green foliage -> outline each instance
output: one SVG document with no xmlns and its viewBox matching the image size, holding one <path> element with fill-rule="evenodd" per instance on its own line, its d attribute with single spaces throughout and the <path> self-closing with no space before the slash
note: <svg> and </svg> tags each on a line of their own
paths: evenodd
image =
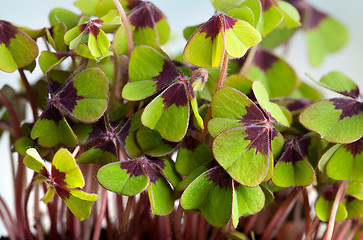
<svg viewBox="0 0 363 240">
<path fill-rule="evenodd" d="M 63 228 L 63 209 L 56 201 L 58 195 L 79 220 L 90 219 L 82 228 L 82 233 L 101 232 L 103 215 L 107 218 L 107 235 L 116 238 L 143 237 L 161 229 L 169 232 L 158 231 L 160 238 L 193 238 L 192 232 L 205 233 L 204 239 L 216 237 L 238 239 L 286 238 L 286 229 L 302 222 L 314 226 L 299 209 L 288 215 L 292 207 L 309 209 L 305 188 L 318 193 L 315 208 L 316 217 L 322 221 L 356 219 L 362 217 L 363 149 L 363 103 L 358 84 L 341 72 L 333 71 L 323 76 L 317 84 L 343 96 L 326 99 L 312 86 L 299 80 L 298 72 L 274 48 L 287 44 L 295 33 L 303 31 L 307 38 L 308 57 L 313 66 L 319 65 L 327 55 L 342 48 L 349 38 L 346 28 L 340 23 L 303 0 L 291 1 L 261 0 L 210 0 L 217 12 L 207 22 L 186 28 L 183 33 L 187 41 L 184 50 L 179 49 L 178 57 L 168 57 L 170 27 L 163 12 L 151 2 L 135 0 L 120 0 L 127 16 L 120 14 L 112 0 L 78 0 L 74 3 L 81 11 L 80 16 L 62 8 L 53 9 L 49 14 L 50 28 L 30 29 L 0 20 L 0 70 L 7 72 L 20 71 L 25 88 L 17 91 L 5 85 L 0 92 L 0 134 L 9 131 L 11 148 L 24 157 L 23 164 L 35 172 L 29 187 L 24 187 L 23 165 L 18 165 L 16 176 L 17 218 L 21 218 L 25 207 L 18 204 L 26 201 L 33 190 L 33 184 L 44 183 L 45 195 L 42 199 L 50 213 L 50 231 L 46 238 L 58 238 L 57 231 Z M 85 186 L 95 192 L 103 188 L 98 214 L 91 214 L 91 206 L 98 198 L 96 194 L 89 194 L 82 191 Z M 38 67 L 44 75 L 30 86 L 23 71 L 31 72 Z M 78 226 L 71 216 L 67 215 L 67 230 L 72 237 L 78 233 Z M 109 197 L 106 191 L 116 192 L 117 210 L 113 215 Z M 36 229 L 41 229 L 43 215 L 36 211 Z M 39 40 L 43 40 L 48 48 L 41 52 L 37 62 Z M 30 238 L 33 228 L 22 226 L 30 230 L 27 235 L 10 237 L 16 239 Z M 2 218 L 14 223 L 11 215 L 0 210 Z M 27 115 L 29 101 L 33 112 L 33 123 Z M 304 193 L 304 202 L 295 201 L 300 192 Z M 28 224 L 29 219 L 15 219 L 21 224 Z M 296 234 L 308 234 L 296 226 Z M 252 226 L 255 222 L 263 224 L 268 221 L 268 226 Z M 121 232 L 116 235 L 114 226 L 120 226 Z M 200 212 L 198 225 L 193 215 Z M 45 161 L 51 162 L 51 170 L 47 169 Z M 170 222 L 174 223 L 172 231 L 167 230 Z M 27 189 L 26 197 L 19 193 Z M 334 199 L 342 200 L 335 206 Z M 81 169 L 87 172 L 84 179 Z M 278 230 L 280 222 L 284 228 Z M 268 210 L 262 211 L 269 204 Z"/>
</svg>

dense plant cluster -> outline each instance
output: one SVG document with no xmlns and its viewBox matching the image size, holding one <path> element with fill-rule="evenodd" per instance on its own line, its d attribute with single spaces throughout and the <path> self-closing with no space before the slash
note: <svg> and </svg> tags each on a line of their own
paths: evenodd
<svg viewBox="0 0 363 240">
<path fill-rule="evenodd" d="M 17 153 L 17 165 L 12 160 L 15 195 L 15 217 L 0 195 L 0 217 L 11 239 L 97 239 L 101 238 L 116 239 L 302 239 L 349 239 L 363 237 L 359 218 L 363 215 L 363 109 L 362 96 L 356 84 L 343 73 L 331 71 L 315 83 L 342 96 L 326 100 L 311 86 L 301 81 L 289 64 L 273 52 L 276 47 L 283 48 L 296 31 L 304 31 L 307 41 L 308 57 L 312 65 L 318 66 L 328 54 L 340 50 L 348 40 L 348 32 L 341 23 L 302 0 L 211 0 L 217 13 L 204 23 L 186 28 L 183 35 L 188 41 L 181 55 L 172 58 L 163 51 L 163 45 L 169 40 L 170 30 L 166 17 L 153 3 L 136 0 L 78 0 L 74 3 L 82 12 L 81 16 L 59 7 L 49 13 L 50 27 L 32 30 L 0 19 L 0 70 L 7 72 L 19 71 L 24 88 L 17 91 L 5 85 L 0 91 L 1 113 L 0 129 L 10 133 L 11 149 Z M 31 86 L 23 71 L 32 72 L 38 66 L 44 75 Z M 25 166 L 34 171 L 31 182 L 26 182 Z M 30 103 L 33 119 L 26 119 L 27 103 Z M 43 41 L 47 48 L 40 52 L 37 44 Z M 29 206 L 31 196 L 35 201 Z"/>
</svg>

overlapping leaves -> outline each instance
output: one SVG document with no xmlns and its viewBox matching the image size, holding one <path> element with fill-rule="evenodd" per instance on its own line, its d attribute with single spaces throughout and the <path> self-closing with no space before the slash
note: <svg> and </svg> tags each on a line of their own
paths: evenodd
<svg viewBox="0 0 363 240">
<path fill-rule="evenodd" d="M 27 154 L 24 159 L 24 164 L 31 169 L 43 176 L 43 179 L 49 187 L 48 191 L 43 199 L 44 203 L 50 201 L 56 192 L 62 200 L 63 200 L 70 210 L 78 219 L 83 220 L 89 217 L 91 209 L 92 203 L 98 200 L 97 194 L 89 194 L 82 191 L 79 189 L 84 187 L 84 181 L 83 176 L 72 155 L 65 149 L 58 150 L 52 161 L 52 165 L 51 172 L 48 171 L 45 165 L 44 161 L 35 149 L 33 148 L 27 150 Z"/>
<path fill-rule="evenodd" d="M 180 141 L 186 133 L 188 125 L 190 113 L 189 100 L 192 106 L 192 109 L 199 125 L 203 127 L 203 122 L 199 115 L 196 100 L 192 86 L 182 74 L 165 54 L 161 53 L 150 47 L 144 46 L 140 46 L 134 50 L 131 56 L 129 66 L 129 74 L 130 80 L 123 89 L 122 94 L 123 98 L 133 101 L 141 100 L 165 89 L 162 93 L 146 106 L 141 117 L 143 125 L 160 133 L 163 138 L 169 141 L 176 142 Z"/>
<path fill-rule="evenodd" d="M 213 119 L 209 122 L 208 129 L 212 136 L 216 137 L 213 143 L 213 152 L 215 157 L 218 162 L 231 176 L 236 181 L 247 186 L 256 186 L 266 178 L 269 179 L 272 174 L 272 168 L 273 158 L 272 149 L 274 144 L 276 149 L 281 148 L 284 140 L 279 131 L 275 128 L 273 124 L 289 125 L 289 123 L 279 106 L 269 101 L 267 93 L 263 86 L 260 82 L 253 82 L 253 90 L 260 107 L 256 105 L 245 95 L 231 88 L 221 88 L 215 95 L 212 102 L 212 113 Z"/>
</svg>

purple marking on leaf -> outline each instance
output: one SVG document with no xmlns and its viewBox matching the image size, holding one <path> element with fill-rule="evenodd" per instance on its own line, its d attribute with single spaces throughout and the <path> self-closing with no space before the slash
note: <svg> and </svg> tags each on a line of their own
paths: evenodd
<svg viewBox="0 0 363 240">
<path fill-rule="evenodd" d="M 256 54 L 253 61 L 256 66 L 264 71 L 268 70 L 268 69 L 272 68 L 272 65 L 279 60 L 276 56 L 269 52 L 264 50 L 258 50 L 256 53 Z"/>
<path fill-rule="evenodd" d="M 197 140 L 194 138 L 190 136 L 186 136 L 183 140 L 182 145 L 181 147 L 188 150 L 193 152 L 200 144 L 201 146 L 201 143 Z"/>
<path fill-rule="evenodd" d="M 222 23 L 220 18 L 218 15 L 214 15 L 204 24 L 200 27 L 198 31 L 201 33 L 204 32 L 206 33 L 205 39 L 211 38 L 212 44 L 214 41 L 214 40 L 217 36 L 223 29 L 222 28 Z"/>
<path fill-rule="evenodd" d="M 116 149 L 115 145 L 113 141 L 106 141 L 101 143 L 94 148 L 99 149 L 105 152 L 108 152 L 116 156 Z"/>
<path fill-rule="evenodd" d="M 358 199 L 350 195 L 345 195 L 345 198 L 348 204 L 353 201 Z"/>
<path fill-rule="evenodd" d="M 51 173 L 51 177 L 52 181 L 60 186 L 65 187 L 67 185 L 65 181 L 66 173 L 59 170 L 53 165 L 52 166 Z"/>
<path fill-rule="evenodd" d="M 58 126 L 59 122 L 60 121 L 65 118 L 64 117 L 63 115 L 54 105 L 48 104 L 48 105 L 39 118 L 41 120 L 50 120 L 54 121 L 57 126 Z"/>
<path fill-rule="evenodd" d="M 49 78 L 48 83 L 48 91 L 50 94 L 54 93 L 59 90 L 59 89 L 62 85 L 62 84 Z"/>
<path fill-rule="evenodd" d="M 164 108 L 164 109 L 168 108 L 174 104 L 176 105 L 176 107 L 182 106 L 187 106 L 188 102 L 188 98 L 185 85 L 183 82 L 176 82 L 165 90 L 162 94 L 161 97 L 163 98 Z"/>
<path fill-rule="evenodd" d="M 271 141 L 269 132 L 270 130 L 266 127 L 262 125 L 258 125 L 254 126 L 246 127 L 245 133 L 246 135 L 244 139 L 244 140 L 249 141 L 250 141 L 249 146 L 248 144 L 247 149 L 251 149 L 252 148 L 256 149 L 256 155 L 258 151 L 260 153 L 263 155 L 267 155 L 269 154 L 270 146 Z"/>
<path fill-rule="evenodd" d="M 213 182 L 213 185 L 218 186 L 222 189 L 224 190 L 228 190 L 232 188 L 232 179 L 228 173 L 214 160 L 207 164 L 207 169 L 211 169 L 207 171 L 206 175 L 208 178 L 208 180 Z"/>
<path fill-rule="evenodd" d="M 122 127 L 119 132 L 118 132 L 116 136 L 119 142 L 122 147 L 125 147 L 126 144 L 125 141 L 127 137 L 128 136 L 129 136 L 131 124 L 132 118 L 130 118 Z"/>
<path fill-rule="evenodd" d="M 255 104 L 251 103 L 250 105 L 246 106 L 246 114 L 240 117 L 242 118 L 239 119 L 239 123 L 241 123 L 245 125 L 246 126 L 257 124 L 262 122 L 266 120 L 266 118 L 263 113 Z"/>
<path fill-rule="evenodd" d="M 363 103 L 352 99 L 342 98 L 331 98 L 333 99 L 328 100 L 332 102 L 337 110 L 342 110 L 342 112 L 339 118 L 341 120 L 346 117 L 352 117 L 356 115 L 363 114 Z"/>
<path fill-rule="evenodd" d="M 310 105 L 312 103 L 307 99 L 303 98 L 301 99 L 289 99 L 287 100 L 292 102 L 288 104 L 287 103 L 286 107 L 290 112 L 300 110 Z"/>
<path fill-rule="evenodd" d="M 140 157 L 135 159 L 122 162 L 121 163 L 120 165 L 121 169 L 126 169 L 128 174 L 131 176 L 137 177 L 142 175 L 146 175 L 143 169 L 144 168 L 143 165 L 148 162 L 146 160 L 144 157 Z"/>
<path fill-rule="evenodd" d="M 360 94 L 360 91 L 357 85 L 356 88 L 352 89 L 348 92 L 349 91 L 343 91 L 339 93 L 341 93 L 346 96 L 354 98 L 358 98 Z"/>
<path fill-rule="evenodd" d="M 167 145 L 171 148 L 173 148 L 177 146 L 178 142 L 173 142 L 163 139 L 162 138 L 162 142 Z"/>
<path fill-rule="evenodd" d="M 89 24 L 87 23 L 83 24 L 78 26 L 78 27 L 81 33 L 82 32 L 87 28 L 88 28 Z"/>
<path fill-rule="evenodd" d="M 0 45 L 4 43 L 6 47 L 9 47 L 10 39 L 15 38 L 15 36 L 18 32 L 19 34 L 19 30 L 9 22 L 8 21 L 0 20 Z"/>
<path fill-rule="evenodd" d="M 299 139 L 295 138 L 288 141 L 285 144 L 284 150 L 279 160 L 279 161 L 288 162 L 292 163 L 293 165 L 297 162 L 305 159 L 305 155 L 306 156 L 308 152 L 308 148 L 311 142 L 311 137 L 307 136 Z"/>
<path fill-rule="evenodd" d="M 96 24 L 91 24 L 89 28 L 90 30 L 90 34 L 92 34 L 97 40 L 97 37 L 100 31 L 100 28 L 95 25 Z"/>
<path fill-rule="evenodd" d="M 260 0 L 263 12 L 266 12 L 269 8 L 270 10 L 271 6 L 276 5 L 270 0 Z"/>
<path fill-rule="evenodd" d="M 151 3 L 149 2 L 142 2 L 139 4 L 134 8 L 130 12 L 129 17 L 131 25 L 135 26 L 135 28 L 136 33 L 140 28 L 144 28 L 148 27 L 150 28 L 154 28 L 156 23 L 160 21 L 165 17 L 162 12 Z"/>
<path fill-rule="evenodd" d="M 56 93 L 55 101 L 62 107 L 62 109 L 71 114 L 77 104 L 77 101 L 85 98 L 82 96 L 78 96 L 77 94 L 77 90 L 74 86 L 72 81 L 69 81 L 60 91 Z"/>
<path fill-rule="evenodd" d="M 53 185 L 57 193 L 61 198 L 61 199 L 65 201 L 65 200 L 69 199 L 70 195 L 70 190 L 67 189 L 57 184 L 55 184 Z"/>
<path fill-rule="evenodd" d="M 43 169 L 41 169 L 39 173 L 45 177 L 48 178 L 50 178 L 50 175 L 48 171 L 44 166 Z"/>
<path fill-rule="evenodd" d="M 163 67 L 161 72 L 158 73 L 160 74 L 152 78 L 153 81 L 156 81 L 155 86 L 156 84 L 156 88 L 155 91 L 159 91 L 167 86 L 173 82 L 178 78 L 180 78 L 183 76 L 182 75 L 176 67 L 170 60 L 166 59 L 164 59 Z"/>
<path fill-rule="evenodd" d="M 322 21 L 326 18 L 327 18 L 327 15 L 325 13 L 321 12 L 316 9 L 312 7 L 310 7 L 307 14 L 307 28 L 310 29 L 316 28 L 320 23 Z"/>
<path fill-rule="evenodd" d="M 338 191 L 339 186 L 336 184 L 332 185 L 326 185 L 323 193 L 322 196 L 325 200 L 333 202 L 335 199 L 336 194 Z"/>
<path fill-rule="evenodd" d="M 360 139 L 352 143 L 343 145 L 342 146 L 354 156 L 352 157 L 355 157 L 363 152 L 363 138 L 360 138 Z"/>
<path fill-rule="evenodd" d="M 99 139 L 100 138 L 104 136 L 105 136 L 106 132 L 106 128 L 105 121 L 104 117 L 101 117 L 98 121 L 93 124 L 92 125 L 92 131 L 88 134 L 87 143 L 92 142 Z"/>
<path fill-rule="evenodd" d="M 126 0 L 127 4 L 126 7 L 130 10 L 134 8 L 135 7 L 140 4 L 141 1 L 139 0 Z"/>
<path fill-rule="evenodd" d="M 161 174 L 155 169 L 153 165 L 149 164 L 145 164 L 147 165 L 144 165 L 144 169 L 150 181 L 150 182 L 155 184 L 157 180 L 161 177 Z"/>
<path fill-rule="evenodd" d="M 219 14 L 219 15 L 222 19 L 223 17 L 224 29 L 225 31 L 229 29 L 232 29 L 235 24 L 238 20 L 231 17 L 223 13 Z"/>
<path fill-rule="evenodd" d="M 148 157 L 149 163 L 155 166 L 161 170 L 163 170 L 165 167 L 166 166 L 164 162 L 165 160 L 154 157 Z"/>
</svg>

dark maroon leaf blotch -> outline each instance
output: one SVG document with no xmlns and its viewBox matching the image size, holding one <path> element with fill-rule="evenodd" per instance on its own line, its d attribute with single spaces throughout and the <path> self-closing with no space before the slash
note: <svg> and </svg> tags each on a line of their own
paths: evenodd
<svg viewBox="0 0 363 240">
<path fill-rule="evenodd" d="M 245 132 L 247 136 L 243 139 L 247 141 L 251 141 L 247 147 L 248 149 L 255 148 L 256 150 L 256 155 L 258 151 L 259 152 L 263 155 L 267 155 L 269 154 L 270 146 L 270 142 L 271 140 L 269 134 L 269 129 L 266 127 L 262 125 L 258 125 L 254 126 L 246 127 L 246 131 Z"/>
<path fill-rule="evenodd" d="M 150 164 L 145 164 L 144 167 L 144 169 L 150 181 L 150 182 L 155 184 L 157 180 L 161 177 L 160 173 Z"/>
<path fill-rule="evenodd" d="M 50 175 L 48 171 L 44 166 L 42 170 L 41 169 L 39 173 L 45 177 L 48 178 L 50 178 Z"/>
<path fill-rule="evenodd" d="M 271 6 L 276 5 L 271 1 L 273 0 L 260 0 L 263 12 L 266 12 Z"/>
<path fill-rule="evenodd" d="M 62 109 L 69 113 L 71 113 L 77 104 L 77 100 L 81 100 L 85 98 L 82 96 L 78 96 L 77 94 L 77 90 L 74 86 L 72 81 L 70 81 L 58 92 L 57 92 L 54 100 L 62 107 Z"/>
<path fill-rule="evenodd" d="M 59 170 L 53 165 L 52 166 L 51 173 L 52 177 L 52 181 L 58 185 L 63 187 L 66 186 L 65 180 L 66 174 L 66 173 Z"/>
<path fill-rule="evenodd" d="M 219 33 L 223 30 L 222 28 L 222 24 L 221 20 L 218 15 L 214 15 L 203 25 L 200 27 L 199 31 L 201 32 L 205 32 L 206 34 L 205 38 L 211 38 L 212 43 Z"/>
<path fill-rule="evenodd" d="M 101 137 L 105 136 L 107 129 L 106 131 L 106 126 L 104 117 L 101 117 L 99 120 L 92 125 L 92 130 L 88 135 L 87 142 L 92 142 L 96 140 L 101 138 Z"/>
<path fill-rule="evenodd" d="M 143 164 L 144 166 L 145 162 L 147 163 L 144 157 L 140 157 L 135 159 L 122 162 L 120 164 L 121 169 L 126 169 L 128 174 L 131 176 L 133 176 L 137 177 L 143 175 L 145 175 L 145 173 L 143 169 Z"/>
<path fill-rule="evenodd" d="M 43 112 L 39 118 L 41 120 L 50 120 L 54 121 L 57 126 L 59 122 L 59 121 L 65 118 L 64 117 L 62 114 L 54 105 L 50 104 L 49 104 Z"/>
<path fill-rule="evenodd" d="M 335 199 L 336 194 L 338 191 L 339 186 L 336 184 L 332 185 L 326 185 L 323 193 L 322 196 L 325 200 L 330 201 L 334 201 Z"/>
<path fill-rule="evenodd" d="M 149 161 L 150 164 L 154 165 L 161 170 L 163 170 L 165 167 L 166 166 L 164 162 L 165 160 L 154 157 L 148 157 Z"/>
<path fill-rule="evenodd" d="M 292 102 L 288 104 L 286 105 L 288 106 L 286 106 L 288 110 L 292 112 L 293 111 L 300 110 L 310 105 L 311 103 L 310 101 L 304 98 L 300 99 L 290 99 Z"/>
<path fill-rule="evenodd" d="M 106 141 L 104 142 L 103 142 L 96 146 L 95 148 L 99 149 L 105 152 L 108 152 L 116 156 L 116 149 L 115 145 L 113 141 Z"/>
<path fill-rule="evenodd" d="M 190 151 L 193 151 L 200 145 L 202 144 L 197 140 L 194 138 L 190 136 L 186 136 L 183 140 L 182 145 L 181 147 Z"/>
<path fill-rule="evenodd" d="M 53 185 L 57 193 L 61 198 L 63 200 L 69 199 L 70 195 L 70 191 L 67 189 L 55 183 L 54 185 Z"/>
<path fill-rule="evenodd" d="M 361 154 L 363 151 L 363 138 L 360 138 L 360 139 L 352 143 L 343 145 L 344 148 L 348 151 L 355 157 L 357 155 Z"/>
<path fill-rule="evenodd" d="M 116 136 L 118 140 L 122 147 L 125 147 L 126 143 L 125 142 L 126 139 L 129 134 L 130 129 L 131 125 L 131 119 L 132 121 L 131 117 L 122 127 L 119 132 L 118 132 Z"/>
<path fill-rule="evenodd" d="M 222 189 L 225 190 L 231 189 L 232 187 L 232 179 L 228 173 L 214 160 L 207 164 L 207 168 L 211 168 L 206 174 L 209 180 L 213 182 L 213 185 L 218 186 Z"/>
<path fill-rule="evenodd" d="M 256 66 L 264 71 L 265 71 L 271 68 L 274 63 L 279 60 L 276 56 L 267 51 L 262 50 L 258 50 L 256 53 L 254 60 L 255 61 L 253 61 Z"/>
<path fill-rule="evenodd" d="M 262 111 L 254 104 L 250 104 L 250 105 L 246 107 L 246 114 L 240 117 L 242 118 L 239 119 L 239 123 L 241 123 L 245 125 L 251 125 L 260 123 L 266 120 L 266 119 Z"/>
<path fill-rule="evenodd" d="M 223 18 L 224 26 L 224 30 L 232 29 L 235 24 L 237 21 L 237 20 L 225 14 L 221 14 L 219 15 Z"/>
<path fill-rule="evenodd" d="M 97 40 L 97 37 L 100 31 L 100 28 L 95 25 L 96 24 L 91 24 L 90 27 L 90 34 L 92 34 Z"/>
<path fill-rule="evenodd" d="M 341 120 L 346 117 L 350 117 L 361 114 L 363 113 L 363 103 L 360 102 L 355 100 L 344 98 L 333 98 L 328 101 L 331 101 L 335 105 L 335 109 L 342 110 L 342 112 L 339 118 Z"/>
<path fill-rule="evenodd" d="M 19 31 L 18 29 L 9 22 L 8 21 L 0 20 L 0 45 L 4 43 L 6 47 L 8 47 L 10 42 L 10 39 L 15 38 L 15 36 Z"/>
<path fill-rule="evenodd" d="M 173 82 L 178 78 L 180 78 L 183 76 L 182 75 L 176 67 L 170 60 L 166 59 L 164 59 L 164 62 L 162 71 L 156 77 L 152 78 L 152 80 L 157 82 L 155 84 L 156 86 L 156 91 L 159 91 L 167 86 Z"/>
<path fill-rule="evenodd" d="M 307 28 L 310 29 L 316 28 L 320 23 L 320 22 L 324 20 L 327 16 L 325 13 L 321 12 L 316 9 L 312 7 L 310 7 L 307 13 Z"/>
<path fill-rule="evenodd" d="M 297 162 L 305 159 L 305 155 L 306 156 L 308 152 L 308 148 L 311 142 L 311 137 L 307 136 L 309 137 L 304 137 L 299 139 L 295 138 L 295 139 L 288 140 L 285 144 L 284 150 L 279 160 L 279 161 L 288 162 L 292 163 L 293 165 Z"/>
<path fill-rule="evenodd" d="M 129 17 L 131 24 L 135 27 L 135 31 L 138 31 L 140 27 L 141 28 L 147 28 L 145 27 L 153 28 L 155 27 L 155 23 L 159 22 L 162 18 L 165 18 L 161 11 L 152 4 L 153 3 L 147 2 L 142 2 L 139 4 L 134 8 L 132 10 L 129 15 Z"/>
<path fill-rule="evenodd" d="M 164 109 L 168 108 L 175 103 L 176 107 L 182 106 L 187 106 L 188 102 L 188 99 L 185 84 L 182 82 L 176 82 L 163 92 L 161 96 L 163 98 L 164 108 Z"/>
</svg>

